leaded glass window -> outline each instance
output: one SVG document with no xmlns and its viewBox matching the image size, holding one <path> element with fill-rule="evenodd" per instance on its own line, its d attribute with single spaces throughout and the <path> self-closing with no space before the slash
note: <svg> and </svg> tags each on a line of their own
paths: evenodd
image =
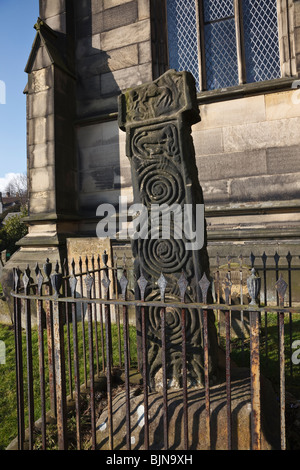
<svg viewBox="0 0 300 470">
<path fill-rule="evenodd" d="M 197 32 L 196 9 L 195 0 L 172 0 L 167 2 L 168 33 L 169 43 L 169 62 L 170 68 L 173 68 L 179 71 L 186 70 L 190 71 L 194 76 L 199 89 L 199 70 L 198 55 Z"/>
<path fill-rule="evenodd" d="M 170 67 L 179 70 L 189 70 L 195 77 L 198 90 L 210 90 L 234 86 L 243 83 L 248 83 L 278 78 L 281 76 L 278 33 L 277 0 L 167 0 L 169 63 Z"/>
<path fill-rule="evenodd" d="M 281 74 L 280 71 L 279 45 L 278 39 L 277 8 L 276 1 L 264 0 L 243 0 L 243 18 L 244 38 L 245 50 L 246 72 L 246 78 L 247 82 L 254 82 L 279 78 Z"/>
<path fill-rule="evenodd" d="M 215 89 L 237 85 L 238 83 L 238 74 L 237 53 L 234 10 L 233 0 L 206 0 L 203 5 L 204 23 L 205 58 L 207 89 Z"/>
</svg>

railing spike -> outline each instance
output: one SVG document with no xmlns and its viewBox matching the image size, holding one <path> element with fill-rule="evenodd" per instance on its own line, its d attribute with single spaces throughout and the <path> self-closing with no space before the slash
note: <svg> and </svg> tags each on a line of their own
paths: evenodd
<svg viewBox="0 0 300 470">
<path fill-rule="evenodd" d="M 105 292 L 106 297 L 108 294 L 108 290 L 111 282 L 109 278 L 106 273 L 107 272 L 104 272 L 104 276 L 102 280 L 102 284 L 104 288 Z"/>
<path fill-rule="evenodd" d="M 207 273 L 204 273 L 200 281 L 199 280 L 199 284 L 201 291 L 202 297 L 202 301 L 203 303 L 207 303 L 207 295 L 210 284 L 210 282 L 207 277 L 206 274 Z"/>
<path fill-rule="evenodd" d="M 252 268 L 250 277 L 248 277 L 247 282 L 248 291 L 251 298 L 250 306 L 251 305 L 257 305 L 257 304 L 256 300 L 260 291 L 261 282 L 260 278 L 256 276 L 256 272 L 254 268 Z"/>
<path fill-rule="evenodd" d="M 55 271 L 51 276 L 51 283 L 54 290 L 54 296 L 57 297 L 59 296 L 59 292 L 62 284 L 62 275 L 63 274 L 59 273 L 59 265 L 56 265 L 56 267 Z"/>
<path fill-rule="evenodd" d="M 265 252 L 264 252 L 261 258 L 262 258 L 262 260 L 265 268 L 267 259 L 268 258 Z"/>
<path fill-rule="evenodd" d="M 52 270 L 52 265 L 49 260 L 49 257 L 48 259 L 47 257 L 46 262 L 43 266 L 44 271 L 46 276 L 49 281 L 50 277 Z"/>
<path fill-rule="evenodd" d="M 146 288 L 148 283 L 141 269 L 140 277 L 137 281 L 138 286 L 139 286 L 141 298 L 142 301 L 146 300 L 145 299 L 145 294 Z"/>
<path fill-rule="evenodd" d="M 55 267 L 55 273 L 57 273 L 58 275 L 60 268 L 60 266 L 58 261 L 57 260 Z"/>
<path fill-rule="evenodd" d="M 180 292 L 180 297 L 182 302 L 185 302 L 185 296 L 188 285 L 188 282 L 186 277 L 184 271 L 182 271 L 181 275 L 178 281 L 178 284 Z"/>
<path fill-rule="evenodd" d="M 29 266 L 24 270 L 23 277 L 23 283 L 25 291 L 26 294 L 27 290 L 30 280 L 30 271 Z"/>
<path fill-rule="evenodd" d="M 71 291 L 71 296 L 74 297 L 75 297 L 76 292 L 77 282 L 78 282 L 74 274 L 74 271 L 73 273 L 69 279 L 69 283 Z"/>
<path fill-rule="evenodd" d="M 230 279 L 229 273 L 226 273 L 225 279 L 224 279 L 223 283 L 224 287 L 225 299 L 225 303 L 228 304 L 229 304 L 229 300 L 231 293 L 232 283 Z"/>
<path fill-rule="evenodd" d="M 104 252 L 102 256 L 102 260 L 104 264 L 105 268 L 107 266 L 108 258 L 108 256 L 106 250 L 104 250 Z"/>
<path fill-rule="evenodd" d="M 161 297 L 161 301 L 164 302 L 165 300 L 165 292 L 167 284 L 167 281 L 162 272 L 161 275 L 157 282 L 158 286 L 160 290 Z"/>
<path fill-rule="evenodd" d="M 277 267 L 280 257 L 280 256 L 276 250 L 274 257 L 275 263 Z"/>
<path fill-rule="evenodd" d="M 87 297 L 90 298 L 91 296 L 92 287 L 94 283 L 94 279 L 93 278 L 90 274 L 89 272 L 88 272 L 85 278 L 85 282 L 87 290 Z"/>
<path fill-rule="evenodd" d="M 37 285 L 38 287 L 38 295 L 41 295 L 42 291 L 42 287 L 44 280 L 44 278 L 40 269 L 39 267 L 38 273 L 36 270 Z"/>
<path fill-rule="evenodd" d="M 252 268 L 254 267 L 254 263 L 256 258 L 254 254 L 252 253 L 254 252 L 251 252 L 250 259 L 251 266 Z"/>
<path fill-rule="evenodd" d="M 126 300 L 126 293 L 128 284 L 128 280 L 124 272 L 123 273 L 123 274 L 119 281 L 121 287 L 122 295 L 122 300 Z"/>
<path fill-rule="evenodd" d="M 277 290 L 281 305 L 283 306 L 284 302 L 284 299 L 285 295 L 288 285 L 283 278 L 281 272 L 278 280 L 275 285 L 276 290 Z"/>
<path fill-rule="evenodd" d="M 286 257 L 288 264 L 292 264 L 291 263 L 293 257 L 290 252 L 291 251 L 289 251 Z"/>
<path fill-rule="evenodd" d="M 75 265 L 76 267 L 74 258 L 72 258 L 71 266 L 72 270 L 72 274 L 74 277 L 75 273 Z"/>
<path fill-rule="evenodd" d="M 37 277 L 40 271 L 40 270 L 39 266 L 38 261 L 35 266 L 35 269 L 34 269 L 36 276 Z"/>
</svg>

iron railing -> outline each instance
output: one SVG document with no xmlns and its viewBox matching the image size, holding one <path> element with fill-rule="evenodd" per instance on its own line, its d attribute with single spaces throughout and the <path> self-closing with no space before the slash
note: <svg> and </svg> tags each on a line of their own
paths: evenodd
<svg viewBox="0 0 300 470">
<path fill-rule="evenodd" d="M 227 419 L 227 448 L 232 449 L 235 445 L 232 433 L 231 380 L 233 342 L 231 336 L 233 314 L 238 314 L 244 322 L 248 314 L 249 338 L 246 333 L 242 338 L 242 351 L 247 337 L 250 357 L 249 372 L 251 387 L 251 449 L 261 449 L 261 340 L 264 320 L 266 329 L 269 314 L 277 317 L 278 333 L 279 399 L 280 427 L 278 431 L 281 449 L 287 449 L 286 424 L 285 381 L 287 372 L 285 334 L 285 316 L 289 318 L 291 332 L 292 318 L 300 314 L 300 307 L 293 307 L 291 301 L 291 289 L 284 280 L 279 269 L 275 287 L 279 298 L 275 305 L 260 305 L 256 303 L 261 286 L 260 279 L 255 275 L 253 255 L 251 255 L 252 276 L 247 276 L 248 302 L 241 283 L 242 294 L 239 303 L 232 303 L 232 262 L 228 259 L 228 269 L 223 280 L 221 293 L 220 262 L 215 273 L 215 280 L 208 280 L 204 275 L 199 284 L 202 294 L 202 303 L 187 303 L 185 294 L 188 285 L 183 272 L 178 282 L 182 297 L 176 302 L 166 302 L 164 298 L 164 287 L 158 282 L 161 287 L 161 301 L 145 301 L 146 280 L 142 273 L 136 284 L 139 289 L 140 300 L 129 298 L 128 281 L 125 262 L 120 277 L 117 266 L 108 266 L 108 257 L 106 253 L 102 257 L 80 260 L 77 267 L 73 260 L 69 269 L 65 261 L 60 274 L 60 265 L 56 264 L 54 273 L 48 259 L 43 267 L 44 275 L 38 265 L 32 273 L 29 267 L 22 273 L 18 268 L 14 268 L 14 314 L 18 424 L 18 449 L 34 449 L 36 444 L 36 400 L 34 390 L 34 381 L 40 381 L 40 409 L 41 449 L 47 449 L 47 427 L 49 413 L 57 421 L 58 449 L 68 449 L 70 445 L 68 427 L 68 406 L 73 402 L 76 421 L 76 436 L 73 447 L 80 449 L 88 445 L 83 442 L 82 416 L 82 390 L 89 391 L 89 448 L 98 449 L 96 397 L 100 378 L 105 376 L 108 435 L 108 448 L 115 449 L 115 437 L 113 405 L 115 369 L 124 371 L 126 410 L 125 430 L 126 440 L 125 448 L 131 450 L 132 416 L 130 405 L 132 399 L 130 377 L 133 367 L 138 368 L 136 357 L 136 343 L 130 338 L 129 309 L 140 309 L 141 316 L 142 354 L 141 388 L 143 393 L 144 415 L 143 449 L 151 449 L 152 441 L 149 408 L 149 386 L 147 372 L 147 335 L 146 330 L 147 310 L 150 306 L 159 308 L 161 313 L 161 337 L 163 388 L 162 392 L 163 414 L 163 449 L 169 449 L 169 395 L 166 370 L 166 312 L 168 308 L 181 309 L 182 359 L 183 440 L 182 449 L 191 449 L 190 431 L 192 418 L 189 412 L 189 390 L 187 381 L 185 313 L 187 308 L 197 309 L 203 318 L 204 349 L 203 353 L 205 385 L 204 389 L 207 448 L 213 448 L 211 430 L 211 389 L 209 373 L 209 352 L 207 322 L 209 311 L 222 312 L 224 317 L 225 376 Z M 35 308 L 37 317 L 39 372 L 34 379 L 32 314 Z M 216 303 L 207 303 L 207 292 L 212 283 L 216 294 Z M 22 326 L 25 327 L 26 345 L 22 339 Z M 115 334 L 112 334 L 112 317 L 116 323 Z M 24 348 L 26 352 L 26 368 L 24 368 Z M 287 303 L 285 297 L 287 290 L 290 294 Z M 164 281 L 163 273 L 159 281 Z M 289 349 L 293 338 L 291 334 Z M 79 343 L 79 328 L 81 339 Z"/>
</svg>

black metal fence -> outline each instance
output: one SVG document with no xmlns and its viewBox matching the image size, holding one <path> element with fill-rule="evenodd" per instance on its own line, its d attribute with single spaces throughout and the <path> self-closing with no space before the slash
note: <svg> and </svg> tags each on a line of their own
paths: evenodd
<svg viewBox="0 0 300 470">
<path fill-rule="evenodd" d="M 126 437 L 125 449 L 135 448 L 132 443 L 131 371 L 138 368 L 135 337 L 131 334 L 128 318 L 130 309 L 139 307 L 141 315 L 141 343 L 142 367 L 140 385 L 143 398 L 143 450 L 151 448 L 153 441 L 151 434 L 151 419 L 149 408 L 149 388 L 147 372 L 147 335 L 146 330 L 147 308 L 155 306 L 161 310 L 162 371 L 163 379 L 162 402 L 163 438 L 162 450 L 170 448 L 169 431 L 170 414 L 166 370 L 166 310 L 171 307 L 181 310 L 183 434 L 181 449 L 191 449 L 191 414 L 186 362 L 186 327 L 185 314 L 187 308 L 197 309 L 203 318 L 204 356 L 204 417 L 208 448 L 213 448 L 212 437 L 211 387 L 209 373 L 209 350 L 207 328 L 208 311 L 213 310 L 216 314 L 220 342 L 224 346 L 227 430 L 226 449 L 235 448 L 232 432 L 232 385 L 231 380 L 233 345 L 240 340 L 242 352 L 247 346 L 249 357 L 249 374 L 251 386 L 251 449 L 260 449 L 262 434 L 261 398 L 262 334 L 266 349 L 264 359 L 268 359 L 268 320 L 270 315 L 276 317 L 278 332 L 278 383 L 280 426 L 278 433 L 281 449 L 286 449 L 286 403 L 285 398 L 287 369 L 292 378 L 294 373 L 290 356 L 293 338 L 292 319 L 300 314 L 300 306 L 292 307 L 291 278 L 291 259 L 288 259 L 288 284 L 282 277 L 281 268 L 275 265 L 277 298 L 275 306 L 267 303 L 267 266 L 263 263 L 260 278 L 255 275 L 255 258 L 251 255 L 251 264 L 246 277 L 241 259 L 238 270 L 240 275 L 238 284 L 233 282 L 232 273 L 236 268 L 231 260 L 227 259 L 227 268 L 222 278 L 220 262 L 214 274 L 214 280 L 203 277 L 199 283 L 202 294 L 202 303 L 186 303 L 186 290 L 188 286 L 183 273 L 180 278 L 181 299 L 176 302 L 169 303 L 164 300 L 163 287 L 161 301 L 145 302 L 145 290 L 147 282 L 142 273 L 136 284 L 139 289 L 141 301 L 133 299 L 128 294 L 128 279 L 125 260 L 120 273 L 120 266 L 108 266 L 108 257 L 105 252 L 102 257 L 79 259 L 77 266 L 73 260 L 69 268 L 66 261 L 61 269 L 57 262 L 53 272 L 48 259 L 42 270 L 37 265 L 33 271 L 28 268 L 22 273 L 18 268 L 14 268 L 14 316 L 17 390 L 18 430 L 18 449 L 36 449 L 37 431 L 39 427 L 40 449 L 50 448 L 47 430 L 50 416 L 55 419 L 57 427 L 57 445 L 59 449 L 78 448 L 99 449 L 98 431 L 99 406 L 99 384 L 105 377 L 105 407 L 107 411 L 108 448 L 115 449 L 114 402 L 115 377 L 123 373 L 122 383 L 124 387 L 126 416 L 124 428 Z M 34 374 L 32 312 L 37 314 L 37 342 L 39 363 L 38 376 Z M 233 341 L 233 324 L 238 317 L 243 335 Z M 71 438 L 68 423 L 70 406 L 76 423 L 75 429 Z M 211 284 L 215 295 L 215 303 L 207 304 L 207 293 Z M 235 283 L 240 290 L 240 295 L 234 304 L 232 292 Z M 289 321 L 289 345 L 285 339 L 286 317 Z M 257 303 L 261 290 L 264 296 L 262 304 Z M 83 391 L 88 402 L 83 410 Z M 39 398 L 37 399 L 36 384 L 39 384 Z M 38 426 L 35 417 L 40 417 Z"/>
</svg>

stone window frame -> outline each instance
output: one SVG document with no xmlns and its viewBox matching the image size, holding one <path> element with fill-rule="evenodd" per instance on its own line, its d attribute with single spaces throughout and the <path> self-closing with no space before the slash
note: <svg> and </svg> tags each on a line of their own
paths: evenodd
<svg viewBox="0 0 300 470">
<path fill-rule="evenodd" d="M 245 78 L 245 66 L 242 58 L 243 52 L 243 45 L 241 36 L 242 32 L 240 24 L 242 24 L 241 9 L 241 4 L 242 0 L 234 0 L 238 56 L 239 80 L 239 85 L 220 90 L 206 90 L 205 85 L 205 75 L 203 63 L 205 63 L 204 50 L 204 39 L 203 16 L 199 11 L 203 11 L 203 0 L 195 0 L 198 26 L 198 50 L 200 86 L 200 93 L 198 93 L 198 101 L 209 102 L 221 99 L 239 97 L 243 95 L 291 88 L 292 83 L 295 78 L 300 76 L 300 68 L 297 64 L 296 56 L 300 51 L 296 50 L 297 46 L 296 30 L 300 27 L 297 23 L 299 14 L 294 12 L 294 6 L 295 0 L 277 0 L 278 28 L 280 58 L 281 78 L 253 83 L 246 83 Z M 153 79 L 155 79 L 169 68 L 168 38 L 167 25 L 167 0 L 151 0 L 151 15 L 152 47 L 153 69 Z"/>
</svg>

